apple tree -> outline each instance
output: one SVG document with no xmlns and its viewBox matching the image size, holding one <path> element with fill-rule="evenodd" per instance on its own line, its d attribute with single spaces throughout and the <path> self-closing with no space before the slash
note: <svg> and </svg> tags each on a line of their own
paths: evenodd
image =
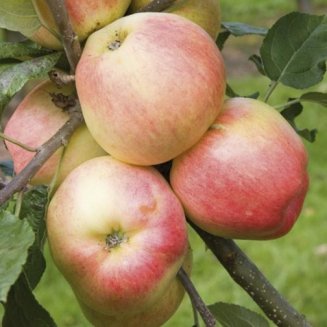
<svg viewBox="0 0 327 327">
<path fill-rule="evenodd" d="M 296 118 L 303 112 L 303 102 L 314 102 L 327 107 L 327 94 L 311 90 L 325 77 L 327 52 L 327 17 L 293 12 L 280 18 L 268 29 L 230 21 L 224 13 L 220 22 L 219 1 L 184 1 L 184 6 L 197 14 L 187 18 L 180 0 L 131 1 L 99 1 L 99 8 L 88 7 L 88 1 L 75 2 L 60 0 L 13 0 L 0 3 L 0 28 L 19 36 L 19 41 L 0 40 L 0 110 L 5 120 L 8 107 L 16 108 L 0 135 L 13 160 L 1 162 L 0 219 L 0 300 L 4 310 L 2 326 L 57 326 L 43 304 L 37 301 L 33 293 L 46 268 L 44 245 L 49 242 L 54 261 L 71 286 L 86 318 L 95 326 L 160 326 L 174 314 L 185 292 L 189 295 L 194 315 L 194 326 L 200 326 L 200 316 L 205 326 L 268 326 L 268 319 L 278 326 L 310 326 L 304 315 L 296 310 L 276 289 L 233 239 L 267 240 L 287 235 L 299 216 L 308 187 L 307 156 L 302 141 L 314 142 L 317 130 L 298 128 Z M 192 280 L 190 247 L 187 237 L 187 225 L 196 232 L 236 283 L 247 292 L 266 315 L 261 316 L 240 306 L 220 302 L 205 304 Z M 262 41 L 260 52 L 249 57 L 258 71 L 271 82 L 265 94 L 240 94 L 229 85 L 221 55 L 230 36 L 239 37 L 252 34 Z M 274 109 L 268 101 L 280 83 L 299 92 Z M 134 245 L 138 252 L 131 252 L 130 245 Z M 110 224 L 110 231 L 101 234 Z M 90 243 L 85 235 L 96 240 Z M 32 84 L 32 90 L 25 87 Z"/>
</svg>

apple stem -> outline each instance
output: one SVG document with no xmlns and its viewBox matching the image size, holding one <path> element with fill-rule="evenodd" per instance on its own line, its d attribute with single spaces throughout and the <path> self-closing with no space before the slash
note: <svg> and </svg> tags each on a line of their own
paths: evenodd
<svg viewBox="0 0 327 327">
<path fill-rule="evenodd" d="M 70 84 L 75 82 L 75 75 L 68 74 L 65 72 L 64 72 L 57 70 L 53 69 L 55 70 L 52 70 L 48 73 L 50 80 L 54 82 L 58 87 L 62 87 L 62 86 Z"/>
<path fill-rule="evenodd" d="M 171 6 L 175 1 L 176 0 L 153 0 L 148 4 L 139 9 L 137 12 L 160 12 L 165 10 Z"/>
<path fill-rule="evenodd" d="M 241 286 L 259 306 L 270 320 L 274 322 L 278 326 L 284 327 L 289 326 L 296 326 L 309 327 L 310 325 L 302 314 L 296 311 L 271 284 L 256 266 L 242 251 L 233 240 L 223 238 L 209 234 L 198 227 L 191 222 L 188 222 L 198 234 L 220 262 L 235 282 Z"/>
<path fill-rule="evenodd" d="M 183 268 L 180 268 L 180 269 L 177 274 L 178 277 L 189 296 L 191 300 L 193 307 L 198 311 L 201 316 L 207 327 L 212 327 L 216 326 L 216 320 L 215 318 L 200 296 L 189 277 Z M 198 326 L 198 322 L 195 321 L 195 326 Z M 197 317 L 196 314 L 195 317 Z"/>
</svg>

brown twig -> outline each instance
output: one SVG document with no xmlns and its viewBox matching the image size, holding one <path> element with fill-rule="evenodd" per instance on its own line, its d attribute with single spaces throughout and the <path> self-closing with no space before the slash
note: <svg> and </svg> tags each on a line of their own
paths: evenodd
<svg viewBox="0 0 327 327">
<path fill-rule="evenodd" d="M 23 189 L 29 181 L 37 172 L 40 168 L 56 150 L 62 146 L 67 144 L 70 137 L 76 129 L 78 127 L 84 122 L 78 102 L 75 107 L 70 108 L 68 112 L 70 116 L 69 120 L 62 126 L 54 136 L 41 146 L 36 154 L 26 167 L 7 184 L 0 192 L 0 206 L 12 197 L 11 196 L 17 192 Z"/>
<path fill-rule="evenodd" d="M 172 5 L 175 1 L 176 0 L 154 0 L 150 2 L 150 3 L 143 7 L 138 10 L 137 12 L 158 12 L 163 11 Z"/>
<path fill-rule="evenodd" d="M 212 327 L 216 326 L 216 321 L 214 317 L 208 308 L 203 301 L 198 292 L 194 286 L 192 282 L 183 268 L 182 268 L 178 271 L 177 275 L 183 286 L 188 294 L 192 302 L 192 303 L 201 316 L 207 327 Z"/>
<path fill-rule="evenodd" d="M 214 236 L 204 231 L 190 222 L 190 224 L 203 240 L 216 257 L 224 267 L 236 283 L 240 285 L 245 290 L 264 312 L 268 318 L 274 322 L 277 326 L 284 327 L 293 327 L 298 326 L 305 327 L 309 327 L 310 325 L 303 315 L 296 311 L 271 284 L 256 266 L 242 251 L 232 240 Z"/>
<path fill-rule="evenodd" d="M 71 68 L 71 73 L 74 74 L 76 66 L 79 60 L 81 53 L 81 49 L 79 41 L 77 36 L 74 32 L 67 13 L 64 0 L 46 0 L 47 3 L 52 13 L 59 31 L 59 35 L 61 36 L 64 49 Z"/>
</svg>

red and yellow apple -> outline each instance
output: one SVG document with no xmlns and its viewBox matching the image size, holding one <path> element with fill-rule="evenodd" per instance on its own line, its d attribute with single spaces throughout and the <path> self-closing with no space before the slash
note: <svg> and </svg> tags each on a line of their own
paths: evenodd
<svg viewBox="0 0 327 327">
<path fill-rule="evenodd" d="M 18 106 L 6 125 L 4 134 L 32 148 L 37 148 L 50 139 L 69 118 L 68 113 L 57 107 L 52 101 L 52 94 L 62 94 L 66 96 L 72 95 L 74 91 L 70 85 L 63 88 L 59 88 L 52 82 L 48 80 L 39 83 L 34 89 L 32 89 Z M 57 182 L 60 183 L 70 171 L 81 163 L 94 157 L 106 154 L 104 150 L 94 141 L 85 124 L 84 124 L 75 131 L 66 147 L 61 162 Z M 55 174 L 62 155 L 63 148 L 56 151 L 45 163 L 31 180 L 31 184 L 50 184 Z M 19 146 L 8 141 L 4 141 L 13 160 L 15 173 L 18 174 L 30 161 L 34 157 L 35 153 L 26 150 Z"/>
<path fill-rule="evenodd" d="M 85 316 L 95 327 L 134 327 L 138 326 L 147 327 L 160 327 L 172 317 L 179 307 L 183 299 L 185 292 L 184 288 L 177 277 L 175 277 L 161 298 L 144 311 L 132 316 L 128 315 L 117 315 L 111 316 L 99 313 L 87 307 L 82 303 L 80 301 L 80 305 Z M 183 263 L 183 268 L 189 276 L 191 274 L 192 262 L 192 253 L 190 249 Z"/>
<path fill-rule="evenodd" d="M 129 5 L 131 0 L 65 0 L 68 15 L 74 31 L 78 36 L 81 41 L 87 38 L 90 34 L 124 15 Z M 60 45 L 60 38 L 58 35 L 58 30 L 51 12 L 45 0 L 32 0 L 36 11 L 42 25 L 42 30 L 30 38 L 36 42 L 43 46 L 55 49 L 58 49 L 58 42 Z"/>
<path fill-rule="evenodd" d="M 188 249 L 187 226 L 182 206 L 166 181 L 154 168 L 135 166 L 121 162 L 109 156 L 103 156 L 85 162 L 71 172 L 59 187 L 50 202 L 47 217 L 47 229 L 50 248 L 55 264 L 69 283 L 80 302 L 95 312 L 109 316 L 137 314 L 149 308 L 163 296 L 182 265 Z"/>
<path fill-rule="evenodd" d="M 175 0 L 170 7 L 165 10 L 165 12 L 176 14 L 184 17 L 192 21 L 200 26 L 209 33 L 215 41 L 220 31 L 220 0 Z M 149 4 L 153 0 L 132 0 L 129 10 L 130 12 L 134 13 L 143 7 Z"/>
<path fill-rule="evenodd" d="M 213 125 L 198 143 L 173 161 L 170 178 L 172 187 L 182 203 L 190 220 L 209 233 L 228 238 L 251 239 L 273 239 L 288 233 L 299 216 L 308 187 L 307 160 L 307 154 L 304 146 L 300 138 L 284 118 L 273 108 L 258 100 L 243 98 L 234 98 L 226 101 L 222 111 Z"/>
<path fill-rule="evenodd" d="M 120 19 L 91 35 L 88 39 L 76 71 L 76 86 L 86 124 L 94 138 L 106 151 L 119 160 L 138 165 L 153 165 L 167 161 L 175 157 L 196 143 L 214 121 L 220 110 L 225 92 L 225 76 L 223 59 L 215 43 L 205 31 L 197 25 L 177 15 L 166 13 L 137 13 Z"/>
</svg>

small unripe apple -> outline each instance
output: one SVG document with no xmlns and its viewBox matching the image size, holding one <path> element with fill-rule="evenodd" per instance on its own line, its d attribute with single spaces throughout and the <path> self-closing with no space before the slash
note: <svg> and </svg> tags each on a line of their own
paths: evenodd
<svg viewBox="0 0 327 327">
<path fill-rule="evenodd" d="M 28 146 L 36 149 L 51 138 L 64 124 L 69 118 L 68 113 L 59 108 L 52 102 L 53 94 L 61 94 L 65 96 L 71 96 L 74 92 L 72 86 L 66 86 L 62 88 L 58 88 L 53 82 L 47 80 L 40 83 L 30 91 L 18 106 L 6 125 L 4 134 Z M 66 147 L 63 155 L 57 180 L 58 185 L 71 170 L 83 162 L 94 157 L 104 155 L 105 151 L 97 144 L 89 132 L 85 124 L 84 124 L 75 131 Z M 31 184 L 50 184 L 56 172 L 62 154 L 63 148 L 56 151 L 45 163 L 31 180 Z M 16 174 L 20 173 L 35 155 L 35 152 L 28 151 L 19 146 L 8 141 L 5 142 L 14 164 L 14 169 Z"/>
<path fill-rule="evenodd" d="M 124 15 L 129 5 L 131 0 L 81 0 L 77 1 L 73 0 L 65 0 L 66 9 L 73 29 L 81 41 L 87 38 L 90 34 Z M 38 16 L 42 25 L 41 31 L 31 37 L 32 40 L 43 46 L 54 49 L 63 48 L 60 44 L 60 39 L 55 21 L 49 8 L 45 0 L 32 0 Z"/>
<path fill-rule="evenodd" d="M 187 226 L 182 206 L 166 181 L 154 168 L 134 166 L 119 161 L 109 156 L 105 156 L 86 161 L 71 172 L 59 187 L 50 202 L 47 217 L 47 229 L 50 248 L 55 263 L 72 288 L 79 301 L 92 310 L 105 315 L 131 315 L 139 313 L 149 308 L 162 297 L 175 277 L 183 262 L 188 249 Z"/>
<path fill-rule="evenodd" d="M 177 277 L 175 277 L 170 284 L 165 292 L 157 302 L 145 310 L 135 315 L 129 315 L 128 312 L 124 315 L 116 315 L 112 316 L 99 313 L 89 308 L 83 303 L 79 302 L 85 317 L 96 327 L 134 327 L 138 326 L 147 327 L 157 327 L 161 326 L 165 323 L 172 317 L 179 307 L 183 299 L 185 293 L 185 289 Z M 190 249 L 183 263 L 183 268 L 188 275 L 191 275 L 192 261 L 192 253 Z"/>
<path fill-rule="evenodd" d="M 173 189 L 183 204 L 189 219 L 206 231 L 212 234 L 228 238 L 251 239 L 273 239 L 288 233 L 299 216 L 308 187 L 307 154 L 304 146 L 300 138 L 286 120 L 273 108 L 258 100 L 242 98 L 234 98 L 226 101 L 222 112 L 216 119 L 215 123 L 198 143 L 173 161 L 170 179 Z"/>
<path fill-rule="evenodd" d="M 167 161 L 175 157 L 196 143 L 212 123 L 220 111 L 225 91 L 225 76 L 223 59 L 215 43 L 203 29 L 186 19 L 177 15 L 166 13 L 137 13 L 120 19 L 91 35 L 87 41 L 76 71 L 76 86 L 86 123 L 91 133 L 96 140 L 106 151 L 119 160 L 138 165 L 153 165 Z"/>
<path fill-rule="evenodd" d="M 173 13 L 182 16 L 196 23 L 209 33 L 215 41 L 220 31 L 220 0 L 175 0 L 164 12 Z M 151 2 L 151 0 L 132 0 L 129 10 L 134 13 Z"/>
</svg>

